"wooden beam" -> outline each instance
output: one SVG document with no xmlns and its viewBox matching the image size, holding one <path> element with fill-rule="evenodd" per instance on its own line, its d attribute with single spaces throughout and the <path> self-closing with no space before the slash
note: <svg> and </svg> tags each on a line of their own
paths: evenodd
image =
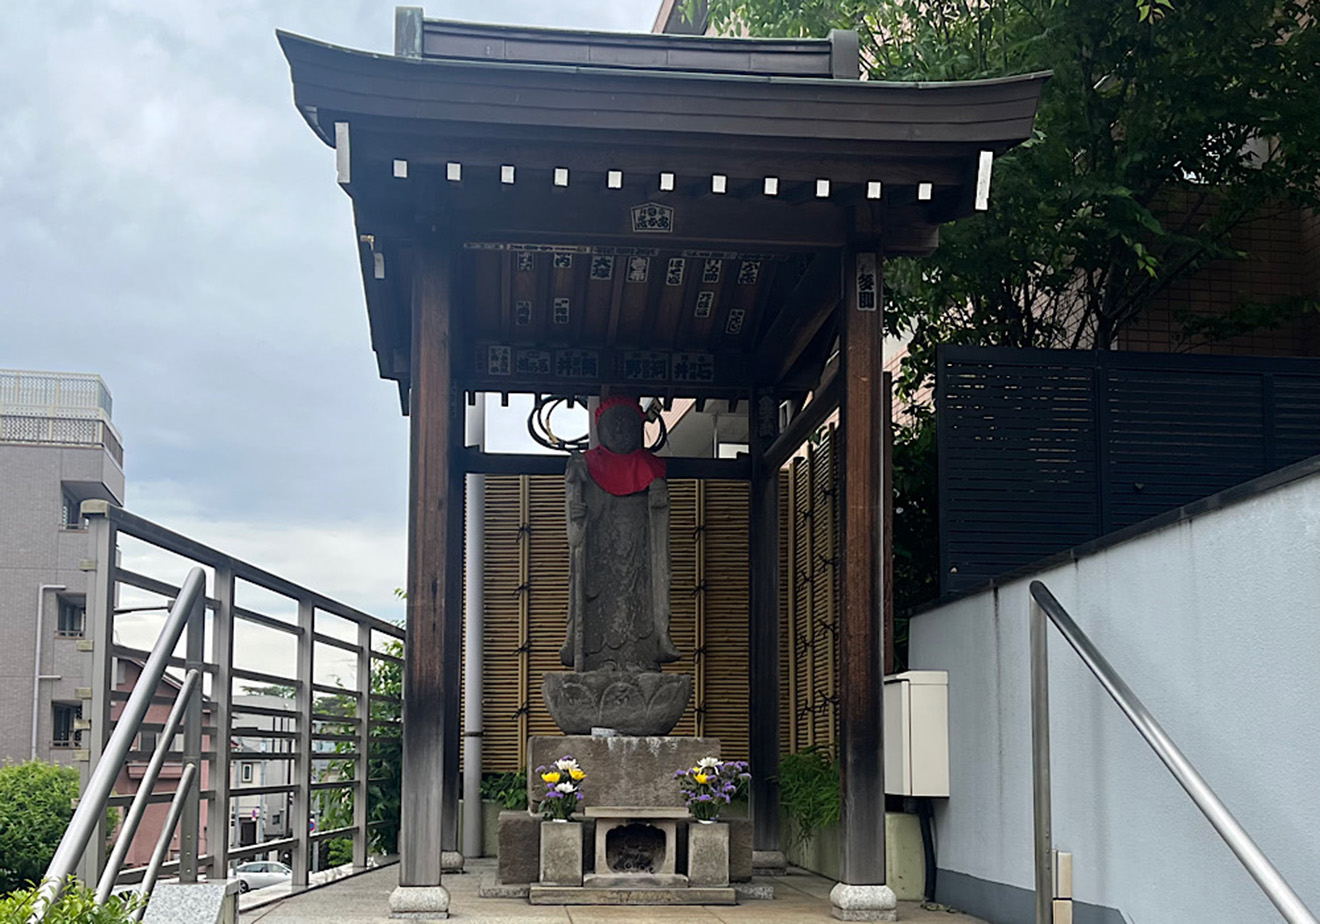
<svg viewBox="0 0 1320 924">
<path fill-rule="evenodd" d="M 419 251 L 413 265 L 410 495 L 406 665 L 404 674 L 403 733 L 403 815 L 400 848 L 400 884 L 404 886 L 439 886 L 441 878 L 441 835 L 446 826 L 444 780 L 458 769 L 449 763 L 447 737 L 452 712 L 445 700 L 452 694 L 461 648 L 463 485 L 461 466 L 455 465 L 454 447 L 462 442 L 461 401 L 453 386 L 452 346 L 454 338 L 453 253 L 436 242 Z"/>
<path fill-rule="evenodd" d="M 839 482 L 842 499 L 840 601 L 837 636 L 838 641 L 839 753 L 841 771 L 840 880 L 849 885 L 880 885 L 885 883 L 883 717 L 882 701 L 884 498 L 882 420 L 883 333 L 880 306 L 880 257 L 875 251 L 847 251 L 844 262 L 845 295 L 842 310 L 842 368 L 836 380 L 842 382 L 843 466 Z"/>
<path fill-rule="evenodd" d="M 788 426 L 766 449 L 764 455 L 765 464 L 776 471 L 783 466 L 841 403 L 843 387 L 838 374 L 828 378 L 815 393 L 812 399 L 790 422 Z"/>
<path fill-rule="evenodd" d="M 446 189 L 442 197 L 447 221 L 462 229 L 465 241 L 517 242 L 546 240 L 673 249 L 674 243 L 753 252 L 763 249 L 813 250 L 841 246 L 847 240 L 849 212 L 835 204 L 810 202 L 795 207 L 773 198 L 742 200 L 732 207 L 724 196 L 695 198 L 676 193 L 629 191 L 607 196 L 587 187 L 553 191 L 540 187 L 518 188 L 516 209 L 503 202 L 494 207 L 500 192 L 492 186 L 466 187 L 461 190 Z M 631 207 L 651 200 L 673 208 L 671 232 L 642 234 L 633 231 Z"/>
<path fill-rule="evenodd" d="M 801 355 L 837 306 L 841 297 L 841 268 L 839 252 L 826 252 L 817 255 L 786 299 L 759 344 L 762 357 L 759 372 L 765 383 L 779 383 L 794 366 Z"/>
<path fill-rule="evenodd" d="M 459 454 L 459 468 L 470 474 L 516 475 L 563 475 L 568 458 L 562 454 L 538 454 L 484 453 L 472 447 L 467 447 Z M 666 457 L 667 477 L 674 479 L 706 479 L 749 480 L 751 476 L 751 462 L 748 456 L 742 455 L 734 459 Z"/>
<path fill-rule="evenodd" d="M 780 795 L 778 781 L 780 747 L 780 634 L 779 630 L 780 548 L 779 467 L 765 464 L 763 450 L 773 443 L 778 433 L 778 408 L 772 390 L 756 392 L 750 405 L 749 436 L 753 465 L 750 506 L 749 543 L 750 602 L 748 636 L 749 668 L 749 760 L 752 771 L 750 796 L 754 852 L 780 852 Z"/>
</svg>

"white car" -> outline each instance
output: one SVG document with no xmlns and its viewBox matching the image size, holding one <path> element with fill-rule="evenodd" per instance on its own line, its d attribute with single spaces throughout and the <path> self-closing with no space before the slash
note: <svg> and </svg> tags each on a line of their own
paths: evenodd
<svg viewBox="0 0 1320 924">
<path fill-rule="evenodd" d="M 252 889 L 258 889 L 291 881 L 292 873 L 291 868 L 282 863 L 274 861 L 253 861 L 238 866 L 235 871 L 235 875 L 241 882 L 240 891 L 245 893 Z"/>
</svg>

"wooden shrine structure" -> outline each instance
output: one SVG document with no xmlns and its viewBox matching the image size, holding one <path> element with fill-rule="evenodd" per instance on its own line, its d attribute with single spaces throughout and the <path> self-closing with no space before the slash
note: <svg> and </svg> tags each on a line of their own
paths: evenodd
<svg viewBox="0 0 1320 924">
<path fill-rule="evenodd" d="M 394 55 L 364 53 L 281 33 L 299 111 L 319 138 L 334 149 L 338 183 L 352 197 L 372 342 L 381 376 L 397 383 L 403 412 L 411 417 L 411 465 L 400 902 L 395 910 L 427 910 L 426 900 L 409 905 L 407 891 L 441 891 L 442 850 L 456 850 L 465 474 L 562 472 L 563 457 L 483 454 L 464 447 L 464 397 L 479 392 L 598 396 L 615 389 L 646 396 L 746 401 L 751 420 L 749 453 L 736 459 L 669 459 L 671 477 L 745 478 L 751 485 L 749 656 L 751 801 L 756 851 L 779 851 L 779 469 L 836 408 L 841 418 L 841 608 L 838 629 L 842 790 L 841 879 L 851 886 L 881 885 L 885 876 L 882 734 L 883 522 L 882 268 L 884 256 L 929 254 L 937 245 L 939 224 L 987 206 L 993 157 L 1030 136 L 1044 75 L 965 83 L 901 84 L 861 80 L 856 34 L 789 40 L 591 33 L 472 25 L 424 19 L 420 8 L 398 9 Z M 782 403 L 796 411 L 780 432 Z"/>
</svg>

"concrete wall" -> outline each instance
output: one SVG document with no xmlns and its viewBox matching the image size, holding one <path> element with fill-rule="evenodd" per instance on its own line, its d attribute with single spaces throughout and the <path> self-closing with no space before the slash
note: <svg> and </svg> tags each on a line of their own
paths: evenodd
<svg viewBox="0 0 1320 924">
<path fill-rule="evenodd" d="M 29 759 L 31 747 L 31 714 L 35 649 L 39 630 L 42 643 L 42 675 L 58 675 L 59 679 L 42 681 L 38 717 L 38 757 L 70 764 L 74 757 L 72 749 L 52 749 L 52 701 L 76 701 L 76 689 L 90 685 L 90 655 L 77 650 L 77 639 L 57 637 L 58 595 L 49 591 L 45 596 L 44 626 L 37 628 L 38 587 L 43 584 L 64 584 L 68 595 L 77 598 L 86 594 L 88 574 L 78 568 L 81 561 L 90 557 L 86 531 L 61 527 L 62 491 L 65 486 L 77 497 L 101 497 L 123 503 L 124 473 L 106 450 L 96 445 L 84 448 L 0 443 L 0 705 L 0 761 Z"/>
<path fill-rule="evenodd" d="M 1031 920 L 1032 825 L 1027 586 L 1032 578 L 1042 579 L 1119 671 L 1311 908 L 1320 911 L 1320 510 L 1320 474 L 1313 474 L 1262 494 L 922 614 L 911 623 L 911 667 L 949 671 L 951 799 L 937 801 L 939 896 L 999 924 Z M 1119 921 L 1152 924 L 1279 920 L 1275 911 L 1191 802 L 1051 626 L 1050 661 L 1055 846 L 1074 853 L 1074 894 L 1084 903 L 1077 921 Z"/>
</svg>

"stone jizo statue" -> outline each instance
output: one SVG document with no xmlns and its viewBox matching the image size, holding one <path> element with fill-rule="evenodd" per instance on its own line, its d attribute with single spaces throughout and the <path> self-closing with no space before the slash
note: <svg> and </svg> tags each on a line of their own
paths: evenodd
<svg viewBox="0 0 1320 924">
<path fill-rule="evenodd" d="M 569 457 L 565 485 L 570 589 L 566 637 L 560 652 L 561 662 L 573 672 L 547 674 L 542 688 L 549 710 L 562 730 L 576 735 L 604 725 L 627 735 L 668 734 L 690 698 L 690 676 L 660 673 L 661 665 L 680 658 L 669 636 L 670 608 L 669 500 L 664 461 L 644 447 L 645 414 L 634 399 L 615 395 L 602 401 L 596 411 L 598 446 Z"/>
<path fill-rule="evenodd" d="M 659 671 L 661 664 L 679 659 L 669 637 L 669 500 L 664 461 L 643 448 L 644 413 L 633 399 L 617 397 L 604 400 L 596 412 L 599 447 L 571 455 L 566 472 L 566 519 L 571 561 L 568 633 L 560 654 L 561 663 L 579 672 L 603 669 L 618 671 Z"/>
</svg>

